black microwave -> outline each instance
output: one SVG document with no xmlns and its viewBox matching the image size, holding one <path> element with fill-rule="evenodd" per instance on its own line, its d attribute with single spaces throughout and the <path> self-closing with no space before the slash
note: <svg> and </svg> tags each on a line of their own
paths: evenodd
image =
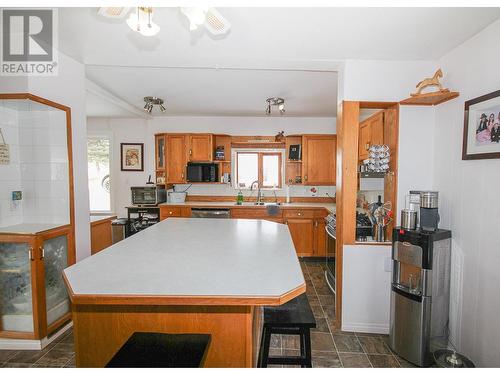
<svg viewBox="0 0 500 375">
<path fill-rule="evenodd" d="M 218 182 L 218 165 L 214 163 L 188 163 L 186 169 L 187 182 Z"/>
</svg>

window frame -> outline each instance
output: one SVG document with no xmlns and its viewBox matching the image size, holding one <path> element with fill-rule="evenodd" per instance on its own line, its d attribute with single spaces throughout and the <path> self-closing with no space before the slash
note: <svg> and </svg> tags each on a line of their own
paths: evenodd
<svg viewBox="0 0 500 375">
<path fill-rule="evenodd" d="M 89 138 L 104 138 L 109 140 L 109 171 L 110 193 L 110 210 L 91 210 L 90 205 L 90 190 L 89 193 L 89 208 L 90 216 L 94 216 L 114 214 L 114 196 L 113 192 L 114 170 L 114 160 L 113 153 L 114 149 L 113 144 L 113 133 L 106 131 L 88 131 L 86 137 L 86 143 Z M 88 159 L 88 150 L 86 149 L 87 153 L 86 154 Z M 88 160 L 87 161 L 87 172 L 88 170 Z M 88 188 L 88 180 L 87 182 L 87 190 Z M 88 179 L 88 173 L 87 175 L 87 181 Z"/>
<path fill-rule="evenodd" d="M 258 176 L 258 180 L 261 190 L 279 190 L 283 189 L 284 181 L 284 150 L 278 149 L 237 149 L 232 151 L 233 176 L 235 176 L 234 183 L 234 189 L 239 190 L 251 190 L 251 187 L 240 188 L 238 182 L 238 154 L 258 154 L 258 163 L 257 168 Z M 275 188 L 271 186 L 263 186 L 263 158 L 265 155 L 274 156 L 278 156 L 278 162 L 279 166 L 278 171 L 278 186 Z"/>
</svg>

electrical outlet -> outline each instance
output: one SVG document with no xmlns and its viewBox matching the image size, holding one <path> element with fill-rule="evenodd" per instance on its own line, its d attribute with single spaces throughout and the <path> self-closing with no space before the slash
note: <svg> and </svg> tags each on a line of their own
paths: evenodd
<svg viewBox="0 0 500 375">
<path fill-rule="evenodd" d="M 12 199 L 13 201 L 22 200 L 22 191 L 12 191 Z"/>
</svg>

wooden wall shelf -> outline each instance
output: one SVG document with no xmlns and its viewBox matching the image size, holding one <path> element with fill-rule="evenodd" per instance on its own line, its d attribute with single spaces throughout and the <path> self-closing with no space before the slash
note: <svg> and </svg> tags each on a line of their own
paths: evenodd
<svg viewBox="0 0 500 375">
<path fill-rule="evenodd" d="M 440 92 L 435 92 L 422 94 L 417 96 L 412 96 L 408 98 L 401 101 L 400 104 L 403 105 L 425 105 L 429 106 L 436 105 L 440 104 L 455 98 L 459 96 L 459 92 L 439 91 Z"/>
</svg>

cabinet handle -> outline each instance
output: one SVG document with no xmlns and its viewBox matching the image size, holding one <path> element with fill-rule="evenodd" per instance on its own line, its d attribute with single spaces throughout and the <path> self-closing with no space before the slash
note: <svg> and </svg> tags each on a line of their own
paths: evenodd
<svg viewBox="0 0 500 375">
<path fill-rule="evenodd" d="M 314 226 L 317 228 L 318 226 L 318 222 L 316 219 Z"/>
<path fill-rule="evenodd" d="M 369 150 L 370 144 L 368 141 L 365 145 L 365 150 Z"/>
<path fill-rule="evenodd" d="M 184 173 L 181 173 L 181 179 L 184 179 Z"/>
<path fill-rule="evenodd" d="M 29 259 L 30 261 L 34 261 L 33 252 L 33 247 L 30 247 L 29 250 Z"/>
<path fill-rule="evenodd" d="M 189 150 L 189 155 L 192 155 L 192 149 Z"/>
<path fill-rule="evenodd" d="M 285 224 L 288 225 L 288 220 L 287 221 L 286 219 Z"/>
<path fill-rule="evenodd" d="M 297 216 L 302 216 L 302 214 L 303 213 L 299 212 L 298 211 Z"/>
<path fill-rule="evenodd" d="M 43 260 L 44 258 L 44 248 L 40 246 L 39 248 L 40 252 L 40 260 Z"/>
<path fill-rule="evenodd" d="M 172 215 L 173 212 L 171 211 L 170 210 L 169 215 Z"/>
<path fill-rule="evenodd" d="M 304 177 L 304 181 L 307 181 L 308 180 L 308 176 L 306 174 Z"/>
</svg>

